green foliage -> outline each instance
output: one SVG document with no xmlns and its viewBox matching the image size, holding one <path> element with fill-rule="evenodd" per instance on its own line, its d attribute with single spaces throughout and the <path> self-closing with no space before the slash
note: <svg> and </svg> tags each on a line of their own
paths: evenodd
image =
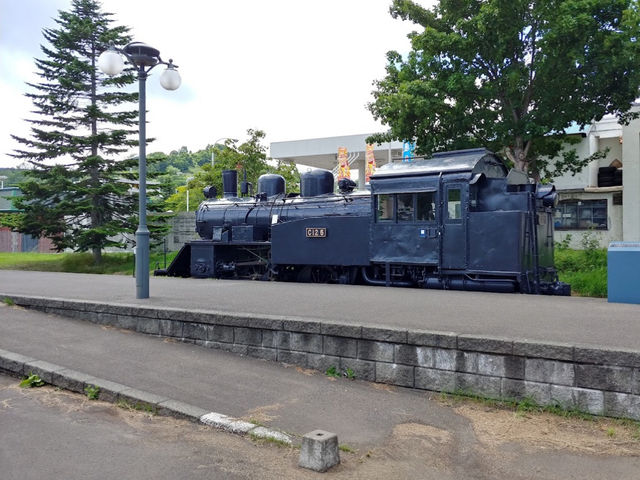
<svg viewBox="0 0 640 480">
<path fill-rule="evenodd" d="M 89 400 L 97 400 L 99 397 L 100 392 L 100 388 L 94 385 L 87 385 L 84 390 Z"/>
<path fill-rule="evenodd" d="M 22 182 L 26 179 L 26 169 L 18 168 L 0 168 L 0 176 L 8 177 L 3 181 L 5 187 L 16 186 Z"/>
<path fill-rule="evenodd" d="M 0 226 L 15 229 L 19 226 L 22 220 L 23 215 L 19 213 L 0 213 Z"/>
<path fill-rule="evenodd" d="M 589 247 L 582 250 L 572 250 L 567 247 L 570 239 L 564 242 L 567 248 L 555 248 L 555 264 L 560 280 L 570 284 L 573 292 L 582 296 L 607 297 L 607 249 L 598 248 L 597 240 L 593 242 L 593 237 L 587 233 L 583 237 L 581 243 L 583 247 Z"/>
<path fill-rule="evenodd" d="M 331 366 L 325 371 L 326 376 L 335 378 L 339 378 L 341 376 L 339 371 L 338 370 L 335 366 Z"/>
<path fill-rule="evenodd" d="M 39 376 L 31 372 L 28 376 L 20 382 L 19 386 L 23 388 L 27 388 L 40 387 L 44 385 L 45 383 Z"/>
<path fill-rule="evenodd" d="M 3 299 L 3 303 L 8 306 L 14 306 L 15 304 L 14 300 L 12 298 L 6 297 L 4 298 Z"/>
<path fill-rule="evenodd" d="M 559 242 L 555 242 L 555 246 L 554 244 L 556 250 L 566 250 L 570 248 L 571 241 L 572 239 L 572 235 L 570 234 L 566 234 L 564 238 L 560 241 Z"/>
<path fill-rule="evenodd" d="M 155 415 L 157 409 L 153 405 L 145 402 L 140 402 L 142 401 L 132 403 L 121 399 L 116 402 L 116 406 L 120 408 L 125 410 L 136 411 L 141 411 L 147 413 L 151 415 Z"/>
<path fill-rule="evenodd" d="M 26 172 L 26 179 L 20 183 L 23 196 L 16 201 L 16 207 L 24 212 L 17 227 L 19 231 L 33 235 L 50 237 L 58 250 L 69 248 L 79 251 L 93 251 L 95 264 L 100 262 L 102 248 L 124 246 L 121 242 L 113 240 L 123 231 L 133 231 L 136 219 L 132 216 L 138 201 L 129 185 L 123 179 L 134 180 L 135 159 L 116 161 L 115 156 L 136 145 L 137 110 L 125 106 L 137 100 L 137 93 L 128 93 L 119 88 L 136 81 L 130 69 L 119 76 L 109 79 L 96 68 L 97 57 L 112 42 L 121 47 L 130 41 L 126 27 L 112 25 L 111 14 L 103 13 L 97 0 L 72 0 L 70 11 L 60 11 L 56 27 L 42 30 L 46 43 L 41 47 L 45 58 L 35 60 L 39 83 L 29 84 L 30 90 L 26 95 L 33 101 L 35 118 L 31 119 L 31 136 L 27 138 L 13 136 L 23 147 L 15 151 L 14 156 L 30 163 L 33 168 Z"/>
<path fill-rule="evenodd" d="M 348 445 L 346 444 L 340 444 L 338 448 L 339 448 L 340 451 L 347 453 L 356 453 L 356 450 Z"/>
<path fill-rule="evenodd" d="M 564 171 L 577 172 L 593 158 L 579 159 L 571 147 L 572 139 L 564 133 L 572 124 L 587 125 L 609 113 L 618 115 L 623 122 L 638 115 L 629 111 L 640 87 L 640 69 L 636 68 L 640 54 L 640 11 L 636 0 L 541 0 L 534 2 L 526 0 L 440 0 L 430 11 L 409 0 L 394 0 L 390 10 L 393 17 L 411 21 L 421 28 L 410 35 L 411 49 L 406 56 L 394 51 L 387 53 L 387 74 L 375 83 L 374 100 L 368 107 L 375 117 L 390 127 L 387 133 L 373 136 L 371 140 L 379 143 L 392 139 L 412 139 L 417 141 L 418 152 L 423 154 L 452 149 L 484 146 L 503 154 L 519 168 L 539 178 Z M 562 158 L 555 168 L 547 164 L 556 155 Z"/>
<path fill-rule="evenodd" d="M 247 181 L 253 184 L 254 194 L 259 175 L 267 173 L 277 173 L 284 177 L 289 191 L 295 190 L 299 184 L 299 175 L 295 165 L 286 163 L 279 163 L 272 165 L 266 154 L 267 148 L 261 143 L 265 136 L 264 131 L 248 129 L 249 140 L 239 145 L 231 140 L 227 140 L 224 146 L 216 145 L 215 162 L 213 168 L 210 163 L 211 156 L 208 152 L 207 161 L 197 168 L 192 170 L 189 181 L 177 187 L 177 192 L 168 199 L 166 206 L 175 212 L 187 210 L 186 199 L 186 192 L 189 191 L 189 209 L 193 211 L 204 198 L 202 190 L 207 186 L 215 186 L 219 196 L 223 194 L 222 181 L 222 171 L 228 169 L 236 169 L 239 173 L 239 181 L 243 181 L 243 175 L 246 171 Z"/>
<path fill-rule="evenodd" d="M 353 380 L 357 377 L 354 370 L 350 368 L 346 368 L 342 373 L 336 366 L 330 366 L 324 373 L 329 377 L 337 378 L 344 377 Z"/>
<path fill-rule="evenodd" d="M 254 442 L 261 443 L 266 443 L 271 444 L 278 447 L 293 447 L 290 443 L 282 439 L 269 436 L 265 437 L 261 436 L 251 432 L 250 431 L 249 436 Z"/>
<path fill-rule="evenodd" d="M 350 368 L 346 368 L 346 369 L 343 373 L 344 376 L 349 379 L 354 380 L 356 377 L 355 371 L 354 370 Z"/>
</svg>

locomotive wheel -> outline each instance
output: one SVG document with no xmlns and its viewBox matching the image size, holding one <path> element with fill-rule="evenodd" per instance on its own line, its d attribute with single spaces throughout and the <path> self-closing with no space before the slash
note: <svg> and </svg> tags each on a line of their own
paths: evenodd
<svg viewBox="0 0 640 480">
<path fill-rule="evenodd" d="M 329 267 L 322 266 L 318 267 L 311 267 L 311 283 L 329 283 L 332 279 L 332 271 Z"/>
<path fill-rule="evenodd" d="M 332 279 L 332 271 L 330 267 L 322 266 L 305 266 L 300 271 L 297 277 L 297 282 L 308 283 L 329 283 Z"/>
<path fill-rule="evenodd" d="M 344 267 L 338 279 L 338 283 L 343 284 L 347 284 L 352 285 L 356 283 L 358 279 L 358 267 Z"/>
</svg>

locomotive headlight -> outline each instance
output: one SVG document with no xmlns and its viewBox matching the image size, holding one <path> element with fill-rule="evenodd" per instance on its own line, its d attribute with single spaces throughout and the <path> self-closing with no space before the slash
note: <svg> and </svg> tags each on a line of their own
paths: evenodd
<svg viewBox="0 0 640 480">
<path fill-rule="evenodd" d="M 542 201 L 542 206 L 553 208 L 557 206 L 558 202 L 558 195 L 553 185 L 541 185 L 537 185 L 536 198 Z"/>
<path fill-rule="evenodd" d="M 557 205 L 559 200 L 557 192 L 553 191 L 551 191 L 551 192 L 544 196 L 543 199 L 543 205 L 544 207 L 548 207 L 555 208 Z"/>
</svg>

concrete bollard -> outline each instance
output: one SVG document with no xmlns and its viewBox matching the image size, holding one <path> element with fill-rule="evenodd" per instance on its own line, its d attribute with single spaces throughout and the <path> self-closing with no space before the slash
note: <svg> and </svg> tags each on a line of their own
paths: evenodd
<svg viewBox="0 0 640 480">
<path fill-rule="evenodd" d="M 340 462 L 337 434 L 320 430 L 315 430 L 304 435 L 298 465 L 301 467 L 320 472 L 324 472 Z"/>
</svg>

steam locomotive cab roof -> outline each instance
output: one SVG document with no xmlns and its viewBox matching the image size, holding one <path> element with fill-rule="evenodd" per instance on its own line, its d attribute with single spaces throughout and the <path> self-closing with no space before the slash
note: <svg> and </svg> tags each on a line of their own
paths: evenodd
<svg viewBox="0 0 640 480">
<path fill-rule="evenodd" d="M 371 178 L 373 184 L 378 180 L 395 177 L 419 176 L 460 173 L 469 173 L 470 178 L 483 173 L 487 178 L 503 178 L 507 176 L 507 168 L 498 156 L 486 149 L 480 148 L 438 153 L 434 154 L 432 158 L 416 160 L 410 162 L 394 163 L 387 164 L 379 168 Z"/>
</svg>

